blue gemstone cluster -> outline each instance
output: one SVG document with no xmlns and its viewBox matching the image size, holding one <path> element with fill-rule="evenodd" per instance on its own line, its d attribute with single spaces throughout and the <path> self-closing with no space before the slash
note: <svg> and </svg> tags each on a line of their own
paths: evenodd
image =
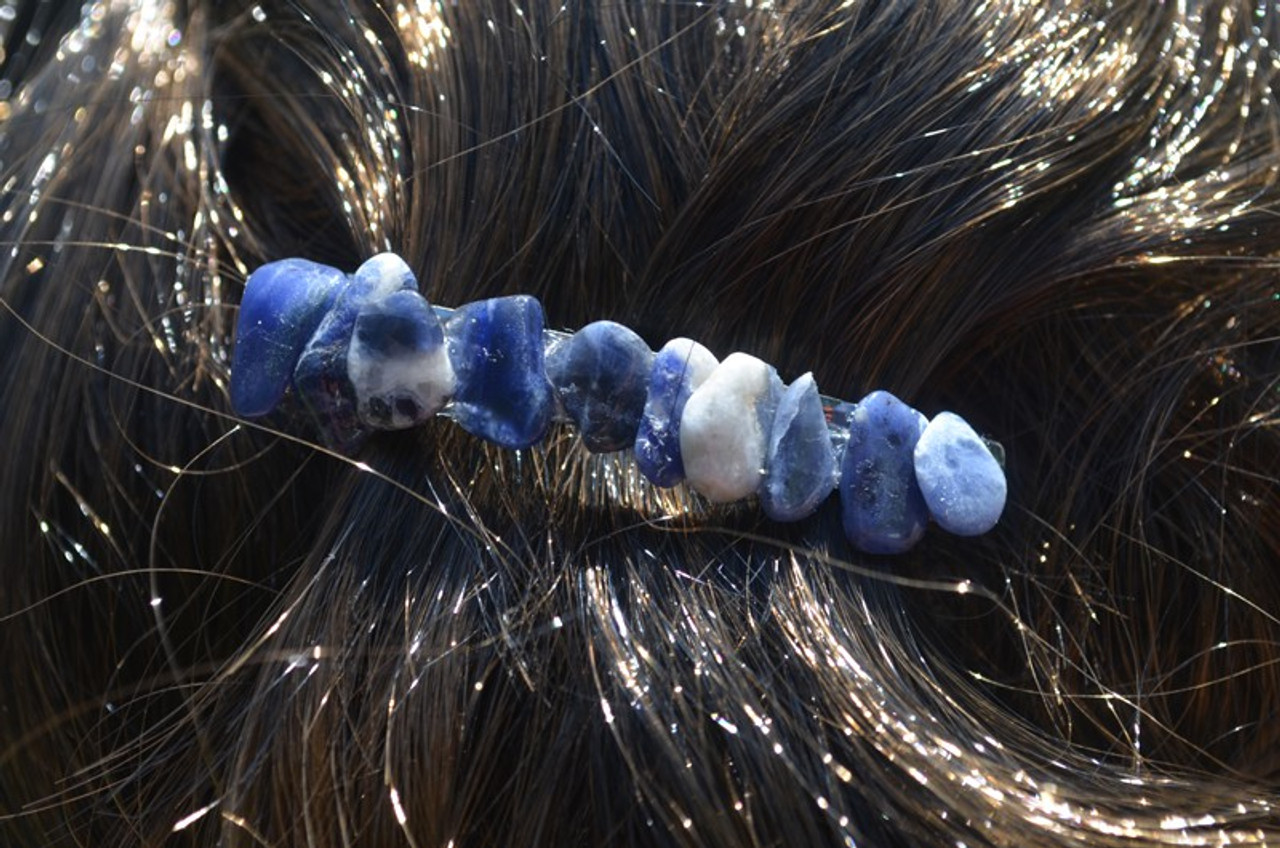
<svg viewBox="0 0 1280 848">
<path fill-rule="evenodd" d="M 530 296 L 497 297 L 448 310 L 430 307 L 406 262 L 392 254 L 380 254 L 349 275 L 312 261 L 289 259 L 264 265 L 249 277 L 240 308 L 230 394 L 234 411 L 245 417 L 262 417 L 277 407 L 290 388 L 317 423 L 326 442 L 337 451 L 352 452 L 372 430 L 413 427 L 441 412 L 486 441 L 511 449 L 527 448 L 543 440 L 554 420 L 571 420 L 588 450 L 599 453 L 633 449 L 639 471 L 657 487 L 686 483 L 711 501 L 726 502 L 756 495 L 769 518 L 786 523 L 808 518 L 838 487 L 845 535 L 855 547 L 872 554 L 901 554 L 919 541 L 931 519 L 947 532 L 969 537 L 990 531 L 1003 512 L 1008 489 L 1001 464 L 969 424 L 948 411 L 929 419 L 887 392 L 874 391 L 857 404 L 839 404 L 822 397 L 811 373 L 785 386 L 774 368 L 740 352 L 721 360 L 690 339 L 674 339 L 655 354 L 635 332 L 611 321 L 596 322 L 571 335 L 546 332 L 541 304 Z"/>
</svg>

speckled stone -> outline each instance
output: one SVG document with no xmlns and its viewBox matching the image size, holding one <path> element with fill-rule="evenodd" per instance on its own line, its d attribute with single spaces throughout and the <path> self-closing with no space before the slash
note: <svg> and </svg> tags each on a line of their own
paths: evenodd
<svg viewBox="0 0 1280 848">
<path fill-rule="evenodd" d="M 265 416 L 278 405 L 284 394 L 300 354 L 330 308 L 338 292 L 347 285 L 348 277 L 335 268 L 302 259 L 286 259 L 261 266 L 251 274 L 246 284 L 239 310 L 233 356 L 230 395 L 233 410 L 242 417 Z"/>
<path fill-rule="evenodd" d="M 416 291 L 416 281 L 404 261 L 393 254 L 381 254 L 364 262 L 336 297 L 300 356 L 293 375 L 294 386 L 313 417 L 325 443 L 336 451 L 352 453 L 368 433 L 359 418 L 356 392 L 349 375 L 349 349 L 357 317 L 366 304 L 376 301 L 396 291 Z"/>
<path fill-rule="evenodd" d="M 544 322 L 541 304 L 531 296 L 511 296 L 475 302 L 459 307 L 447 321 L 445 331 L 449 356 L 456 378 L 452 416 L 466 431 L 506 448 L 517 449 L 528 447 L 543 439 L 550 425 L 554 406 L 552 390 L 546 375 L 542 334 Z"/>
<path fill-rule="evenodd" d="M 888 392 L 876 391 L 861 400 L 850 417 L 850 432 L 841 470 L 840 491 L 844 529 L 851 543 L 861 550 L 875 554 L 896 554 L 909 550 L 923 535 L 930 514 L 916 481 L 913 452 L 920 437 L 920 418 L 918 413 Z"/>
<path fill-rule="evenodd" d="M 1007 483 L 1000 465 L 979 436 L 965 420 L 949 411 L 937 415 L 927 426 L 914 448 L 914 468 L 924 500 L 932 517 L 944 529 L 960 536 L 975 536 L 989 531 L 999 520 L 1006 502 Z"/>
<path fill-rule="evenodd" d="M 687 480 L 695 490 L 714 502 L 728 502 L 748 497 L 756 492 L 764 475 L 768 429 L 782 385 L 774 369 L 759 359 L 740 352 L 728 356 L 689 397 L 681 417 L 679 440 Z"/>
<path fill-rule="evenodd" d="M 643 340 L 629 328 L 611 321 L 599 321 L 587 325 L 557 345 L 546 355 L 546 373 L 565 412 L 574 422 L 586 448 L 595 453 L 618 451 L 633 446 L 645 404 L 647 383 L 654 355 Z"/>
<path fill-rule="evenodd" d="M 660 487 L 672 487 L 684 479 L 684 466 L 680 450 L 680 421 L 686 404 L 693 391 L 703 384 L 719 363 L 715 356 L 703 346 L 687 338 L 677 338 L 667 343 L 655 356 L 649 378 L 647 395 L 635 442 L 634 451 L 638 468 L 649 481 Z"/>
<path fill-rule="evenodd" d="M 454 375 L 444 342 L 443 328 L 433 309 L 417 291 L 400 290 L 364 303 L 357 315 L 347 358 L 348 375 L 355 391 L 359 418 L 366 426 L 377 429 L 401 429 L 421 424 L 441 410 L 453 393 Z"/>
<path fill-rule="evenodd" d="M 759 491 L 761 504 L 766 514 L 773 520 L 787 522 L 800 520 L 812 514 L 830 494 L 836 485 L 834 452 L 817 385 L 810 372 L 795 381 L 781 394 L 770 430 L 765 464 L 766 472 Z"/>
</svg>

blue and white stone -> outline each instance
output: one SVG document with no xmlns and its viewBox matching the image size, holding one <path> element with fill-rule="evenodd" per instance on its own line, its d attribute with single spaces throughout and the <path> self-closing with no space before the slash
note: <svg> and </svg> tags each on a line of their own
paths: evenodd
<svg viewBox="0 0 1280 848">
<path fill-rule="evenodd" d="M 359 417 L 356 392 L 349 375 L 349 349 L 357 317 L 366 304 L 380 299 L 396 291 L 416 291 L 416 281 L 411 271 L 401 258 L 393 254 L 381 254 L 364 262 L 338 294 L 299 358 L 293 374 L 294 387 L 314 418 L 326 444 L 341 452 L 352 452 L 368 434 Z"/>
<path fill-rule="evenodd" d="M 355 390 L 358 416 L 364 425 L 378 429 L 403 429 L 421 424 L 441 410 L 454 392 L 454 374 L 445 345 L 442 325 L 428 302 L 416 291 L 399 290 L 363 304 L 357 315 L 347 358 L 348 376 Z"/>
<path fill-rule="evenodd" d="M 781 386 L 776 370 L 759 359 L 740 352 L 728 356 L 689 397 L 681 417 L 679 437 L 681 454 L 687 480 L 694 489 L 713 502 L 729 502 L 745 498 L 757 492 L 764 474 L 768 432 Z"/>
<path fill-rule="evenodd" d="M 916 480 L 913 452 L 920 437 L 920 418 L 916 411 L 888 392 L 878 391 L 870 394 L 857 404 L 850 418 L 850 433 L 842 464 L 840 486 L 843 524 L 847 538 L 859 549 L 872 554 L 895 554 L 907 551 L 922 537 L 930 515 Z"/>
<path fill-rule="evenodd" d="M 686 338 L 677 338 L 667 343 L 654 357 L 644 408 L 636 436 L 634 452 L 639 471 L 653 484 L 662 487 L 672 487 L 684 479 L 685 475 L 680 446 L 680 422 L 686 403 L 693 392 L 705 382 L 719 363 L 715 356 L 701 344 Z"/>
<path fill-rule="evenodd" d="M 960 536 L 973 536 L 985 533 L 994 527 L 1002 514 L 1007 495 L 1007 484 L 1003 470 L 984 442 L 964 419 L 950 412 L 942 412 L 929 423 L 914 448 L 914 464 L 917 480 L 930 514 L 943 529 Z"/>
<path fill-rule="evenodd" d="M 795 381 L 781 394 L 770 430 L 765 462 L 765 475 L 759 490 L 761 505 L 771 520 L 787 522 L 802 520 L 815 512 L 836 486 L 835 455 L 817 384 L 810 372 Z"/>
<path fill-rule="evenodd" d="M 248 277 L 239 310 L 232 365 L 230 396 L 233 410 L 241 416 L 254 417 L 265 415 L 272 411 L 283 397 L 300 354 L 330 308 L 338 292 L 347 285 L 348 277 L 336 268 L 301 259 L 287 259 L 262 265 Z"/>
<path fill-rule="evenodd" d="M 410 267 L 398 254 L 387 252 L 369 258 L 359 266 L 353 276 L 355 282 L 361 291 L 367 292 L 371 299 L 398 291 L 418 291 L 418 282 Z"/>
<path fill-rule="evenodd" d="M 544 322 L 541 304 L 533 297 L 520 295 L 474 302 L 458 308 L 444 325 L 449 358 L 456 378 L 452 416 L 466 431 L 508 449 L 526 448 L 542 440 L 549 429 L 554 409 L 552 389 L 546 375 L 542 334 Z"/>
<path fill-rule="evenodd" d="M 573 421 L 586 448 L 594 453 L 618 451 L 634 445 L 645 403 L 647 384 L 654 355 L 642 338 L 629 328 L 611 321 L 598 321 L 584 327 L 552 348 L 546 357 L 547 375 L 565 412 Z"/>
</svg>

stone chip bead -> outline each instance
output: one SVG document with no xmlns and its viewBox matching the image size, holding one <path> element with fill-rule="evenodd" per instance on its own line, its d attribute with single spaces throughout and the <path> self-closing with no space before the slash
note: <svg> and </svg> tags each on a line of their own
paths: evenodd
<svg viewBox="0 0 1280 848">
<path fill-rule="evenodd" d="M 545 371 L 543 337 L 544 318 L 540 303 L 534 297 L 519 295 L 473 302 L 457 309 L 444 324 L 449 356 L 456 380 L 452 416 L 466 431 L 508 449 L 524 449 L 540 441 L 549 429 L 554 408 L 552 390 Z"/>
<path fill-rule="evenodd" d="M 598 321 L 584 327 L 551 349 L 546 358 L 547 375 L 566 413 L 573 421 L 586 448 L 594 454 L 617 451 L 634 445 L 646 401 L 646 389 L 654 355 L 640 336 L 625 326 L 609 321 Z"/>
<path fill-rule="evenodd" d="M 755 493 L 760 485 L 765 465 L 768 429 L 781 387 L 776 371 L 767 363 L 741 352 L 729 355 L 689 397 L 680 420 L 679 444 L 687 480 L 693 488 L 713 502 L 729 502 L 745 498 Z"/>
<path fill-rule="evenodd" d="M 950 412 L 942 412 L 931 420 L 914 448 L 913 458 L 916 475 L 924 500 L 932 517 L 944 529 L 960 536 L 976 536 L 987 532 L 998 522 L 1006 502 L 1007 484 L 1003 470 L 985 443 L 964 419 Z"/>
<path fill-rule="evenodd" d="M 693 391 L 703 384 L 720 362 L 707 348 L 687 338 L 677 338 L 667 343 L 654 357 L 648 383 L 648 390 L 634 445 L 634 453 L 639 470 L 654 486 L 673 487 L 685 478 L 685 472 L 680 447 L 680 421 L 686 404 Z"/>
<path fill-rule="evenodd" d="M 399 290 L 365 303 L 357 314 L 347 360 L 348 376 L 355 390 L 358 416 L 364 425 L 377 429 L 402 429 L 422 424 L 441 410 L 454 392 L 454 375 L 445 345 L 442 325 L 428 302 L 416 291 Z"/>
<path fill-rule="evenodd" d="M 913 453 L 921 434 L 921 418 L 916 411 L 888 392 L 875 391 L 858 403 L 850 417 L 849 441 L 844 454 L 839 485 L 844 530 L 851 543 L 864 552 L 876 554 L 896 554 L 909 550 L 923 535 L 930 515 L 916 480 Z"/>
<path fill-rule="evenodd" d="M 348 277 L 336 268 L 301 259 L 286 259 L 262 265 L 247 280 L 238 315 L 232 366 L 231 401 L 233 410 L 240 416 L 256 417 L 268 414 L 279 404 L 288 386 L 298 358 L 331 306 L 338 292 L 348 284 Z"/>
<path fill-rule="evenodd" d="M 817 385 L 811 373 L 807 373 L 795 381 L 780 395 L 770 430 L 765 462 L 766 471 L 759 492 L 762 508 L 772 520 L 784 522 L 798 521 L 814 513 L 835 487 L 835 454 Z"/>
<path fill-rule="evenodd" d="M 340 452 L 351 453 L 368 434 L 358 415 L 356 390 L 349 376 L 349 350 L 357 318 L 365 306 L 397 291 L 416 291 L 416 281 L 411 271 L 401 258 L 393 254 L 380 254 L 364 262 L 337 295 L 301 354 L 293 373 L 294 387 L 317 423 L 326 444 Z"/>
</svg>

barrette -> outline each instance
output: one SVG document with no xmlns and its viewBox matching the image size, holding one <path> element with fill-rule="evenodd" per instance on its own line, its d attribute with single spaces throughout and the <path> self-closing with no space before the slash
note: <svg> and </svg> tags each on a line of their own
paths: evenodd
<svg viewBox="0 0 1280 848">
<path fill-rule="evenodd" d="M 962 417 L 945 411 L 929 419 L 886 391 L 874 391 L 855 404 L 822 396 L 810 372 L 786 386 L 769 364 L 742 352 L 720 360 L 696 341 L 677 337 L 655 353 L 636 332 L 611 321 L 597 321 L 572 334 L 545 330 L 542 307 L 534 297 L 519 295 L 482 300 L 451 309 L 432 306 L 419 292 L 415 276 L 401 257 L 388 253 L 369 258 L 353 274 L 303 259 L 285 259 L 260 266 L 246 282 L 237 323 L 230 392 L 233 411 L 249 419 L 274 411 L 290 389 L 307 409 L 329 447 L 351 454 L 372 431 L 412 427 L 442 413 L 476 436 L 508 449 L 524 449 L 541 442 L 555 421 L 572 422 L 587 450 L 598 453 L 631 449 L 640 472 L 657 487 L 686 484 L 713 503 L 756 497 L 771 520 L 790 522 L 807 518 L 838 488 L 845 534 L 856 548 L 875 554 L 902 553 L 919 541 L 930 519 L 952 534 L 975 537 L 993 528 L 1003 511 L 1007 493 L 1002 448 L 980 437 Z"/>
</svg>

